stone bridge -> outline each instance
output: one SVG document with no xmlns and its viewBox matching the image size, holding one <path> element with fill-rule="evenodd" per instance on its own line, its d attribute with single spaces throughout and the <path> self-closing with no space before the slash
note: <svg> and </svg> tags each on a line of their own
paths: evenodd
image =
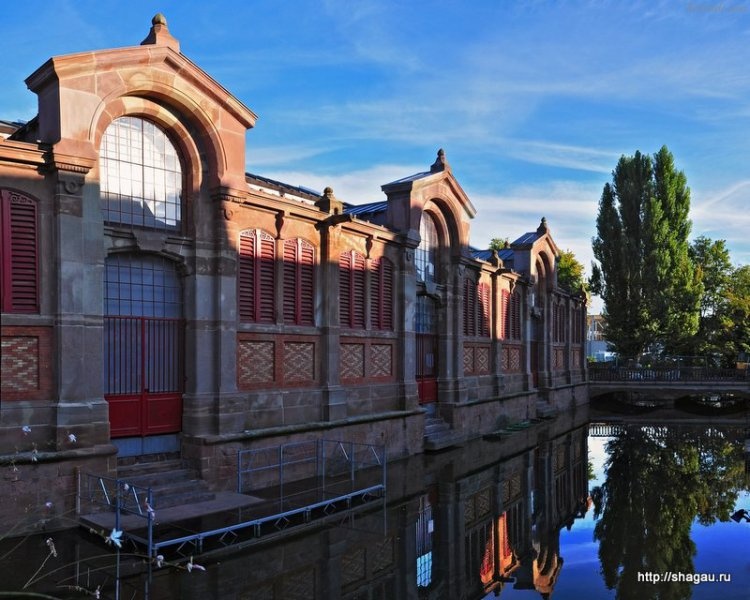
<svg viewBox="0 0 750 600">
<path fill-rule="evenodd" d="M 688 395 L 707 394 L 732 394 L 750 399 L 750 369 L 728 369 L 705 367 L 632 368 L 628 367 L 590 367 L 588 373 L 590 398 L 594 398 L 607 393 L 623 391 L 630 392 L 658 392 L 660 398 L 669 399 Z"/>
</svg>

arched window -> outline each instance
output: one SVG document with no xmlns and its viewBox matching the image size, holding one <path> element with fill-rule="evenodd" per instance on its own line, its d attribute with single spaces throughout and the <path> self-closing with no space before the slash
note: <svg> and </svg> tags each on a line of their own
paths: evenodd
<svg viewBox="0 0 750 600">
<path fill-rule="evenodd" d="M 181 223 L 182 170 L 176 149 L 162 129 L 150 121 L 136 117 L 122 117 L 112 122 L 105 131 L 100 150 L 100 180 L 103 217 L 106 223 L 164 230 L 179 230 Z"/>
<path fill-rule="evenodd" d="M 265 231 L 255 229 L 241 232 L 239 243 L 238 289 L 239 319 L 244 322 L 275 323 L 275 239 Z"/>
<path fill-rule="evenodd" d="M 415 264 L 417 272 L 417 280 L 423 282 L 437 282 L 438 256 L 439 242 L 437 226 L 434 219 L 430 214 L 425 212 L 422 216 L 420 224 L 420 235 L 421 241 L 415 252 Z"/>
<path fill-rule="evenodd" d="M 314 325 L 314 272 L 315 254 L 313 245 L 303 239 L 289 239 L 284 242 L 284 320 L 285 324 L 308 325 Z"/>
</svg>

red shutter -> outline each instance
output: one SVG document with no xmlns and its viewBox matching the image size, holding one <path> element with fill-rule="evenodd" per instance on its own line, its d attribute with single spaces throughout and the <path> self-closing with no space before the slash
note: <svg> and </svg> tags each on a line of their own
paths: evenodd
<svg viewBox="0 0 750 600">
<path fill-rule="evenodd" d="M 314 270 L 315 258 L 314 247 L 306 241 L 300 239 L 299 260 L 299 284 L 298 288 L 299 314 L 299 319 L 298 323 L 301 325 L 314 325 Z"/>
<path fill-rule="evenodd" d="M 284 278 L 283 283 L 283 302 L 284 322 L 287 324 L 298 324 L 297 297 L 298 282 L 297 278 L 298 268 L 298 239 L 291 239 L 284 242 L 283 263 Z"/>
<path fill-rule="evenodd" d="M 521 307 L 520 296 L 517 292 L 512 295 L 511 301 L 512 307 L 512 321 L 513 323 L 512 338 L 516 340 L 521 340 Z"/>
<path fill-rule="evenodd" d="M 275 323 L 275 242 L 274 238 L 265 232 L 260 231 L 260 249 L 259 258 L 260 264 L 258 286 L 258 312 L 257 321 L 265 323 Z"/>
<path fill-rule="evenodd" d="M 365 328 L 365 296 L 366 292 L 365 283 L 365 279 L 366 265 L 364 256 L 353 251 L 352 256 L 352 328 Z"/>
<path fill-rule="evenodd" d="M 380 260 L 381 284 L 382 296 L 380 329 L 393 330 L 393 304 L 394 300 L 393 293 L 393 264 L 387 257 Z"/>
<path fill-rule="evenodd" d="M 339 300 L 340 322 L 340 327 L 351 327 L 351 273 L 352 253 L 348 251 L 340 254 L 339 269 Z"/>
<path fill-rule="evenodd" d="M 463 311 L 463 335 L 468 337 L 469 325 L 469 294 L 470 282 L 466 277 L 464 280 Z"/>
<path fill-rule="evenodd" d="M 370 267 L 370 320 L 372 329 L 382 329 L 382 304 L 383 300 L 382 291 L 382 271 L 381 273 L 382 263 L 380 258 L 371 260 Z"/>
<path fill-rule="evenodd" d="M 479 320 L 478 335 L 486 337 L 490 335 L 490 287 L 486 284 L 480 284 L 479 289 Z"/>
<path fill-rule="evenodd" d="M 2 258 L 2 312 L 35 313 L 39 312 L 38 297 L 37 211 L 37 206 L 34 200 L 18 193 L 5 190 L 2 193 L 2 246 L 1 250 Z"/>
<path fill-rule="evenodd" d="M 508 339 L 510 335 L 510 292 L 507 290 L 503 290 L 501 298 L 501 330 L 500 335 L 501 339 Z"/>
<path fill-rule="evenodd" d="M 300 239 L 285 240 L 284 247 L 284 320 L 286 324 L 314 325 L 314 247 L 307 241 Z"/>
<path fill-rule="evenodd" d="M 476 283 L 467 277 L 464 281 L 464 295 L 463 302 L 464 324 L 464 336 L 476 336 L 477 329 L 476 326 L 477 300 L 477 294 Z"/>
<path fill-rule="evenodd" d="M 271 323 L 275 322 L 275 241 L 273 237 L 261 230 L 250 230 L 241 232 L 239 246 L 238 289 L 238 300 L 240 320 L 248 322 L 258 322 Z"/>
<path fill-rule="evenodd" d="M 256 269 L 255 258 L 255 253 L 256 241 L 255 230 L 245 231 L 240 234 L 239 251 L 238 284 L 238 293 L 239 315 L 241 321 L 255 321 L 255 297 L 254 293 L 255 285 L 255 273 Z"/>
</svg>

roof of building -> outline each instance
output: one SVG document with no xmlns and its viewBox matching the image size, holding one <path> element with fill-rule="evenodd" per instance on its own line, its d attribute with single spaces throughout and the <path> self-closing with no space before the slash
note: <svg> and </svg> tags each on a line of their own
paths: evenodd
<svg viewBox="0 0 750 600">
<path fill-rule="evenodd" d="M 321 192 L 302 186 L 295 186 L 269 178 L 255 174 L 247 173 L 245 175 L 247 183 L 256 185 L 260 187 L 276 191 L 281 195 L 289 194 L 301 197 L 308 200 L 316 201 L 322 196 Z"/>
<path fill-rule="evenodd" d="M 388 201 L 379 201 L 370 203 L 358 205 L 353 205 L 348 203 L 344 203 L 344 214 L 350 214 L 358 217 L 362 217 L 382 213 L 386 211 L 388 206 Z"/>
</svg>

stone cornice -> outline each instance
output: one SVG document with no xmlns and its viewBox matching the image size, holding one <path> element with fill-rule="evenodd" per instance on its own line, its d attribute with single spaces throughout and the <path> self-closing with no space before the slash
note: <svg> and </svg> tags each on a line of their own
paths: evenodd
<svg viewBox="0 0 750 600">
<path fill-rule="evenodd" d="M 15 164 L 19 166 L 28 166 L 38 168 L 46 164 L 47 160 L 46 155 L 48 148 L 44 145 L 20 141 L 10 140 L 0 140 L 0 162 Z"/>
</svg>

